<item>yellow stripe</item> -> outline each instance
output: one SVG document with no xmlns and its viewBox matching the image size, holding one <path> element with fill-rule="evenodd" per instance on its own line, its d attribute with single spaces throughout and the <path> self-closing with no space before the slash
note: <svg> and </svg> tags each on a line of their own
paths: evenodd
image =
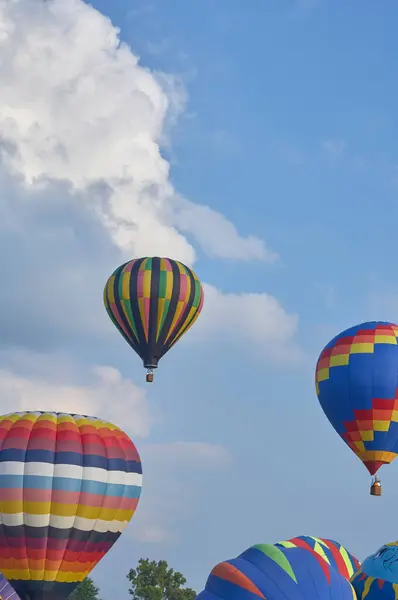
<svg viewBox="0 0 398 600">
<path fill-rule="evenodd" d="M 125 510 L 109 508 L 91 507 L 82 505 L 45 502 L 24 502 L 19 500 L 17 501 L 6 501 L 0 502 L 0 512 L 7 514 L 17 514 L 24 513 L 30 515 L 51 515 L 63 517 L 79 516 L 88 519 L 95 520 L 100 519 L 106 521 L 111 521 L 115 520 L 124 521 L 129 521 L 132 517 L 134 513 L 134 509 Z"/>
<path fill-rule="evenodd" d="M 46 421 L 50 421 L 55 424 L 57 423 L 57 418 L 55 415 L 48 413 L 44 413 L 37 418 L 37 422 Z"/>
<path fill-rule="evenodd" d="M 324 369 L 319 369 L 317 372 L 317 382 L 319 383 L 321 382 L 329 379 L 329 368 L 322 368 Z"/>
<path fill-rule="evenodd" d="M 386 432 L 389 431 L 390 423 L 390 421 L 374 420 L 373 421 L 373 427 L 374 431 Z"/>
<path fill-rule="evenodd" d="M 115 303 L 114 287 L 115 277 L 116 276 L 111 276 L 108 281 L 108 282 L 106 286 L 106 291 L 108 299 L 111 304 Z"/>
<path fill-rule="evenodd" d="M 0 422 L 9 421 L 7 420 L 14 422 L 21 417 L 14 418 L 13 420 L 12 415 L 9 416 L 4 416 L 0 417 Z"/>
<path fill-rule="evenodd" d="M 17 417 L 14 422 L 15 422 L 22 419 L 30 421 L 33 423 L 37 421 L 38 415 L 37 415 L 25 413 L 22 415 L 17 415 Z"/>
<path fill-rule="evenodd" d="M 330 357 L 330 361 L 329 362 L 330 367 L 345 366 L 349 364 L 349 354 L 341 354 L 339 355 L 334 355 Z"/>
<path fill-rule="evenodd" d="M 375 335 L 375 339 L 374 337 L 375 343 L 389 344 L 396 345 L 397 345 L 397 338 L 392 335 Z"/>
<path fill-rule="evenodd" d="M 381 451 L 369 451 L 365 449 L 360 452 L 360 457 L 362 461 L 381 461 L 386 463 L 390 463 L 396 458 L 397 454 L 393 452 Z"/>
<path fill-rule="evenodd" d="M 60 583 L 70 583 L 83 581 L 90 571 L 89 569 L 82 572 L 76 572 L 78 573 L 52 571 L 47 572 L 47 578 L 43 580 L 43 571 L 39 570 L 34 571 L 27 569 L 3 569 L 2 574 L 8 579 L 31 581 L 56 581 Z"/>
<path fill-rule="evenodd" d="M 315 552 L 319 555 L 330 565 L 330 562 L 327 556 L 323 550 L 322 545 L 318 543 L 316 543 L 314 548 Z"/>
<path fill-rule="evenodd" d="M 339 552 L 343 559 L 348 571 L 350 579 L 353 574 L 354 572 L 354 567 L 351 561 L 347 551 L 343 546 L 341 546 Z"/>
<path fill-rule="evenodd" d="M 321 539 L 314 536 L 308 536 L 312 539 L 317 542 L 322 546 L 328 549 L 328 547 L 326 543 Z"/>
<path fill-rule="evenodd" d="M 151 285 L 152 271 L 148 270 L 147 269 L 144 273 L 142 285 L 142 293 L 144 298 L 149 299 L 151 294 Z"/>
<path fill-rule="evenodd" d="M 373 353 L 374 351 L 374 344 L 372 343 L 353 343 L 350 348 L 350 352 L 351 354 L 362 353 Z"/>
<path fill-rule="evenodd" d="M 76 424 L 80 427 L 86 425 L 90 425 L 98 429 L 102 428 L 106 428 L 110 430 L 111 431 L 116 430 L 120 430 L 120 428 L 108 422 L 100 420 L 91 420 L 85 417 L 83 417 L 75 420 Z"/>
<path fill-rule="evenodd" d="M 124 272 L 122 275 L 122 282 L 121 287 L 122 299 L 126 300 L 130 300 L 130 286 L 131 272 Z"/>
<path fill-rule="evenodd" d="M 65 423 L 69 423 L 76 424 L 75 419 L 70 415 L 61 415 L 63 416 L 58 416 L 58 424 Z"/>
<path fill-rule="evenodd" d="M 364 600 L 368 594 L 370 590 L 370 588 L 375 579 L 372 577 L 368 577 L 365 581 L 364 585 L 364 589 L 362 595 L 362 600 Z"/>
<path fill-rule="evenodd" d="M 289 541 L 285 541 L 281 542 L 277 542 L 284 547 L 289 548 L 296 548 L 296 545 L 293 543 Z"/>
<path fill-rule="evenodd" d="M 166 284 L 166 289 L 165 293 L 166 299 L 171 300 L 172 293 L 174 284 L 175 283 L 174 278 L 173 272 L 167 271 Z"/>
</svg>

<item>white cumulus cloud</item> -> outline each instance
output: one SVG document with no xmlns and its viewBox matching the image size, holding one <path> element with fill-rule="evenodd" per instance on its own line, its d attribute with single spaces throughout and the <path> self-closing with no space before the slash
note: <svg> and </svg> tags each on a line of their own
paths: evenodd
<svg viewBox="0 0 398 600">
<path fill-rule="evenodd" d="M 302 353 L 295 339 L 298 328 L 298 316 L 287 313 L 276 298 L 266 293 L 223 293 L 212 285 L 204 284 L 206 303 L 201 320 L 197 324 L 194 336 L 198 339 L 204 336 L 223 336 L 223 339 L 229 343 L 239 342 L 243 339 L 261 348 L 263 357 L 277 361 L 292 360 L 298 360 L 302 358 Z"/>
<path fill-rule="evenodd" d="M 150 416 L 144 391 L 130 381 L 123 378 L 117 369 L 107 366 L 98 366 L 93 368 L 89 383 L 77 385 L 60 381 L 49 381 L 43 376 L 27 377 L 8 369 L 0 369 L 0 414 L 5 414 L 13 411 L 38 410 L 76 413 L 107 419 L 124 429 L 132 437 L 145 437 L 149 434 L 150 422 Z"/>
<path fill-rule="evenodd" d="M 187 96 L 176 78 L 146 69 L 128 46 L 120 41 L 118 31 L 105 16 L 81 0 L 10 0 L 0 3 L 0 270 L 7 283 L 0 298 L 0 341 L 44 349 L 84 338 L 104 340 L 112 330 L 101 304 L 103 285 L 111 271 L 123 260 L 136 255 L 167 255 L 191 265 L 196 261 L 195 243 L 211 258 L 274 261 L 278 258 L 257 236 L 242 237 L 233 223 L 208 206 L 192 202 L 175 191 L 170 179 L 170 167 L 160 151 L 168 123 L 183 110 Z M 280 352 L 291 348 L 297 325 L 297 318 L 286 313 L 274 297 L 264 294 L 225 294 L 208 286 L 203 314 L 203 331 L 234 332 L 255 342 L 277 341 Z"/>
<path fill-rule="evenodd" d="M 97 202 L 93 209 L 109 230 L 113 240 L 127 254 L 167 254 L 193 264 L 195 251 L 182 232 L 192 235 L 205 251 L 226 258 L 267 260 L 270 256 L 261 239 L 240 237 L 236 230 L 222 215 L 177 198 L 169 178 L 169 163 L 161 156 L 160 145 L 167 116 L 184 106 L 184 96 L 171 77 L 154 74 L 140 65 L 138 59 L 127 45 L 119 42 L 118 31 L 106 17 L 80 0 L 49 0 L 12 0 L 0 5 L 0 82 L 0 136 L 3 140 L 3 156 L 8 166 L 23 178 L 26 185 L 42 185 L 46 179 L 66 180 L 76 189 L 82 189 L 94 183 L 104 182 L 107 192 L 102 203 Z"/>
</svg>

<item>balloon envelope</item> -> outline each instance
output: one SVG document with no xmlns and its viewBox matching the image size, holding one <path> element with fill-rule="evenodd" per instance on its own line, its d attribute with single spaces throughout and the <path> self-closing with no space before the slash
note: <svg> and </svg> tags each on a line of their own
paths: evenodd
<svg viewBox="0 0 398 600">
<path fill-rule="evenodd" d="M 205 589 L 197 596 L 198 600 L 256 600 L 260 598 L 264 600 L 316 600 L 323 597 L 332 600 L 355 600 L 354 591 L 348 579 L 331 565 L 319 549 L 301 547 L 301 541 L 310 537 L 303 536 L 291 542 L 282 542 L 275 545 L 261 544 L 251 547 L 236 558 L 218 564 L 212 571 L 207 581 Z M 341 547 L 336 551 L 341 554 Z M 316 538 L 309 538 L 315 542 Z"/>
<path fill-rule="evenodd" d="M 18 595 L 14 589 L 4 576 L 0 574 L 0 600 L 20 600 L 20 599 Z"/>
<path fill-rule="evenodd" d="M 348 329 L 337 336 L 324 348 L 318 360 L 316 368 L 316 389 L 320 404 L 328 419 L 338 434 L 360 459 L 373 476 L 382 464 L 390 463 L 398 454 L 398 326 L 387 322 L 368 322 Z"/>
<path fill-rule="evenodd" d="M 393 542 L 380 548 L 377 552 L 365 559 L 360 568 L 355 574 L 351 581 L 356 593 L 358 600 L 390 600 L 395 600 L 398 596 L 398 542 Z"/>
<path fill-rule="evenodd" d="M 202 286 L 194 272 L 180 262 L 166 258 L 148 257 L 130 261 L 118 267 L 107 281 L 104 291 L 104 303 L 109 316 L 116 327 L 127 342 L 141 358 L 146 369 L 156 368 L 160 359 L 180 338 L 193 324 L 201 312 L 204 298 Z"/>
<path fill-rule="evenodd" d="M 65 600 L 73 590 L 89 573 L 116 541 L 134 514 L 140 494 L 142 481 L 141 461 L 135 446 L 124 432 L 110 423 L 91 417 L 61 413 L 21 412 L 0 417 L 0 569 L 23 600 Z"/>
</svg>

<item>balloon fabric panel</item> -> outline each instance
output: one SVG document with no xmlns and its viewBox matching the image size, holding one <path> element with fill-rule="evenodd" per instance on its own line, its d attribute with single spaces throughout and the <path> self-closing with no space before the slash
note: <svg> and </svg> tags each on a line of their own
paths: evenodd
<svg viewBox="0 0 398 600">
<path fill-rule="evenodd" d="M 311 536 L 300 536 L 283 542 L 279 542 L 276 546 L 282 546 L 287 548 L 292 547 L 301 547 L 311 552 L 315 556 L 323 559 L 329 566 L 333 568 L 349 581 L 360 565 L 359 561 L 352 555 L 348 552 L 344 546 L 337 542 L 329 539 L 319 538 Z"/>
<path fill-rule="evenodd" d="M 116 541 L 134 514 L 140 496 L 142 481 L 142 470 L 139 455 L 133 443 L 124 432 L 110 423 L 91 417 L 58 413 L 25 412 L 0 417 L 0 570 L 24 600 L 64 600 L 89 573 Z"/>
<path fill-rule="evenodd" d="M 318 360 L 316 370 L 316 390 L 322 408 L 335 430 L 366 466 L 371 475 L 375 474 L 382 464 L 389 463 L 398 455 L 398 326 L 387 322 L 370 322 L 348 329 L 333 339 L 323 350 Z"/>
<path fill-rule="evenodd" d="M 112 321 L 123 337 L 142 359 L 146 368 L 155 368 L 159 360 L 191 326 L 199 315 L 203 305 L 203 289 L 195 273 L 180 262 L 165 258 L 148 257 L 130 261 L 117 268 L 106 284 L 104 292 L 104 301 L 106 309 Z"/>
</svg>

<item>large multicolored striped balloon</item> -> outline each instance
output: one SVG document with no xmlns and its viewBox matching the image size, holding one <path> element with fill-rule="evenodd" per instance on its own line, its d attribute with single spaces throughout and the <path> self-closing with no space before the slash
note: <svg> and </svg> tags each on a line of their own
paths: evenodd
<svg viewBox="0 0 398 600">
<path fill-rule="evenodd" d="M 391 463 L 398 454 L 398 326 L 388 322 L 367 322 L 347 329 L 334 338 L 325 346 L 317 362 L 315 379 L 317 395 L 322 408 L 333 428 L 364 464 L 371 475 L 375 474 L 382 465 Z"/>
<path fill-rule="evenodd" d="M 34 412 L 23 412 L 0 416 L 0 569 L 23 600 L 64 600 L 89 573 L 116 541 L 134 514 L 141 493 L 142 473 L 140 457 L 132 441 L 122 430 L 112 424 L 93 417 L 60 413 Z"/>
<path fill-rule="evenodd" d="M 0 600 L 20 600 L 20 598 L 14 589 L 4 576 L 0 574 Z"/>
<path fill-rule="evenodd" d="M 250 548 L 234 559 L 225 561 L 214 567 L 209 576 L 204 590 L 197 596 L 197 600 L 270 600 L 318 600 L 323 597 L 332 600 L 357 600 L 348 576 L 359 563 L 338 543 L 308 536 L 302 536 L 288 541 L 275 544 L 259 544 Z"/>
<path fill-rule="evenodd" d="M 180 262 L 166 258 L 147 257 L 130 261 L 118 267 L 107 281 L 104 291 L 104 303 L 109 316 L 116 327 L 127 342 L 140 357 L 148 372 L 147 381 L 153 381 L 153 369 L 157 368 L 159 361 L 193 324 L 202 310 L 204 296 L 201 284 L 194 272 Z"/>
</svg>

